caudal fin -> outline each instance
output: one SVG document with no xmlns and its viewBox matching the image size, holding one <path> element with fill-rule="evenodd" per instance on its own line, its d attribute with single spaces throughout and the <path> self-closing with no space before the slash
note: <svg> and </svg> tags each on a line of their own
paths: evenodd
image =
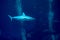
<svg viewBox="0 0 60 40">
<path fill-rule="evenodd" d="M 9 14 L 8 16 L 11 20 L 12 22 L 12 18 Z"/>
</svg>

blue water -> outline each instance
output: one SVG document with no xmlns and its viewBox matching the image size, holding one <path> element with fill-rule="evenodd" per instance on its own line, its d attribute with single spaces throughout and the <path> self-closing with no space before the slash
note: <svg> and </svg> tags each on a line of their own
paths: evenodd
<svg viewBox="0 0 60 40">
<path fill-rule="evenodd" d="M 57 5 L 58 3 L 57 0 L 53 0 L 53 3 L 52 3 L 52 10 L 54 12 L 54 18 L 52 18 L 53 19 L 53 23 L 51 22 L 51 20 L 49 21 L 49 19 L 48 18 L 50 18 L 50 16 L 47 15 L 49 14 L 49 0 L 21 0 L 21 7 L 22 9 L 19 9 L 19 8 L 17 9 L 17 7 L 16 7 L 16 0 L 2 0 L 0 1 L 1 5 L 0 5 L 1 11 L 0 11 L 0 40 L 59 40 L 60 39 L 60 14 L 59 13 L 60 13 L 60 11 L 59 11 L 60 9 L 59 8 L 60 8 L 60 6 Z M 26 15 L 36 18 L 35 20 L 32 20 L 32 21 L 24 21 L 25 22 L 17 21 L 17 20 L 13 20 L 11 21 L 10 18 L 8 17 L 8 15 L 11 15 L 11 16 L 17 16 L 22 14 L 19 14 L 19 12 L 21 13 L 24 12 Z M 51 31 L 51 32 L 49 31 L 49 22 L 51 22 L 51 25 L 50 26 L 52 25 L 52 28 L 53 28 L 54 32 Z M 22 28 L 25 28 L 21 31 Z M 20 12 L 20 10 L 23 10 Z M 55 35 L 54 37 L 53 35 Z M 23 38 L 22 35 L 23 35 Z M 52 38 L 51 35 L 52 35 Z M 19 9 L 19 11 L 18 10 Z M 21 34 L 21 33 L 23 33 Z M 54 34 L 52 35 L 52 34 Z M 26 35 L 24 36 L 24 35 Z"/>
</svg>

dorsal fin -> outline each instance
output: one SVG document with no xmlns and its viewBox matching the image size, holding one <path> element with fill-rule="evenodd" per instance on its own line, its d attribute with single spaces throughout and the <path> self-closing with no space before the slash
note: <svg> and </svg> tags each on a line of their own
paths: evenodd
<svg viewBox="0 0 60 40">
<path fill-rule="evenodd" d="M 25 13 L 23 12 L 22 16 L 25 16 Z"/>
</svg>

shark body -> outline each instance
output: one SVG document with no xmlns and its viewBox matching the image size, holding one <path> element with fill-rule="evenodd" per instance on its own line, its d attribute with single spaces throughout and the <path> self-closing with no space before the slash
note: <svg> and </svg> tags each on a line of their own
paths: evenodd
<svg viewBox="0 0 60 40">
<path fill-rule="evenodd" d="M 15 16 L 13 17 L 9 15 L 8 16 L 11 20 L 12 22 L 12 19 L 23 21 L 35 20 L 35 18 L 25 15 L 24 11 L 21 16 Z"/>
</svg>

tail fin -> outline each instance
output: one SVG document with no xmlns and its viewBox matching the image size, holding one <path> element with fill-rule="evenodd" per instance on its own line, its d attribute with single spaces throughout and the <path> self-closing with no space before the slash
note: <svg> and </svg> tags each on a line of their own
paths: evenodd
<svg viewBox="0 0 60 40">
<path fill-rule="evenodd" d="M 12 22 L 12 18 L 9 14 L 8 16 L 11 20 Z"/>
</svg>

